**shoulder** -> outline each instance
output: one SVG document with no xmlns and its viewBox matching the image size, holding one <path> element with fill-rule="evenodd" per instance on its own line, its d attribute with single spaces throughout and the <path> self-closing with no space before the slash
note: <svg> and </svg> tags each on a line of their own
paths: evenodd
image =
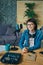
<svg viewBox="0 0 43 65">
<path fill-rule="evenodd" d="M 26 31 L 25 29 L 22 33 L 22 36 L 26 35 L 28 32 L 27 28 Z"/>
<path fill-rule="evenodd" d="M 23 31 L 24 34 L 28 33 L 28 30 L 27 29 Z"/>
<path fill-rule="evenodd" d="M 39 28 L 36 32 L 38 33 L 36 34 L 41 34 L 39 35 L 43 34 L 41 30 Z"/>
</svg>

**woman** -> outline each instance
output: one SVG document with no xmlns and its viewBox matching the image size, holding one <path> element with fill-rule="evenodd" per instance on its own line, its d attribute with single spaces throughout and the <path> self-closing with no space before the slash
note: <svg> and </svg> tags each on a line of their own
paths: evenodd
<svg viewBox="0 0 43 65">
<path fill-rule="evenodd" d="M 41 30 L 37 30 L 37 24 L 35 19 L 33 17 L 32 19 L 28 19 L 26 23 L 27 27 L 27 30 L 24 31 L 22 35 L 20 40 L 19 45 L 23 52 L 23 53 L 27 53 L 28 51 L 32 51 L 37 49 L 41 47 L 41 40 L 43 39 L 43 35 Z"/>
</svg>

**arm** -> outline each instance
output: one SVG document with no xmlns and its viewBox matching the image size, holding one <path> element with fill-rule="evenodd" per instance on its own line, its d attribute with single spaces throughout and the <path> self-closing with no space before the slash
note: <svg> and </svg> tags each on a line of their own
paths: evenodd
<svg viewBox="0 0 43 65">
<path fill-rule="evenodd" d="M 33 51 L 31 50 L 35 50 L 41 47 L 41 40 L 43 40 L 43 35 L 42 31 L 38 31 L 40 32 L 36 35 L 38 36 L 39 35 L 38 41 L 36 41 L 36 44 L 32 47 L 28 48 L 28 50 Z"/>
<path fill-rule="evenodd" d="M 43 40 L 43 29 L 41 32 L 41 40 Z"/>
<path fill-rule="evenodd" d="M 41 44 L 37 43 L 35 43 L 37 44 L 32 47 L 28 48 L 29 51 L 35 50 L 41 47 Z"/>
<path fill-rule="evenodd" d="M 23 45 L 25 37 L 25 32 L 23 32 L 21 36 L 20 43 L 19 41 L 19 46 L 22 50 L 24 47 Z"/>
</svg>

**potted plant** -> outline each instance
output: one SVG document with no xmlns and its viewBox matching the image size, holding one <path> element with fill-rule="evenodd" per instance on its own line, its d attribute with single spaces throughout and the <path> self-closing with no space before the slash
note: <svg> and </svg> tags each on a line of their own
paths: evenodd
<svg viewBox="0 0 43 65">
<path fill-rule="evenodd" d="M 26 9 L 24 17 L 27 16 L 29 18 L 34 18 L 38 21 L 38 17 L 34 10 L 35 6 L 35 3 L 25 3 L 26 7 Z M 38 23 L 39 22 L 37 22 L 37 23 Z M 25 23 L 24 22 L 24 24 L 25 24 Z"/>
</svg>

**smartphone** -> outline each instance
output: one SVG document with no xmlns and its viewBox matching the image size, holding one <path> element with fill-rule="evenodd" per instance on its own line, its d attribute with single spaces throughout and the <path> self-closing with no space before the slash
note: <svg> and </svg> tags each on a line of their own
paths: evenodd
<svg viewBox="0 0 43 65">
<path fill-rule="evenodd" d="M 32 51 L 28 51 L 34 54 L 37 52 Z"/>
<path fill-rule="evenodd" d="M 39 52 L 42 54 L 43 54 L 43 51 Z"/>
</svg>

